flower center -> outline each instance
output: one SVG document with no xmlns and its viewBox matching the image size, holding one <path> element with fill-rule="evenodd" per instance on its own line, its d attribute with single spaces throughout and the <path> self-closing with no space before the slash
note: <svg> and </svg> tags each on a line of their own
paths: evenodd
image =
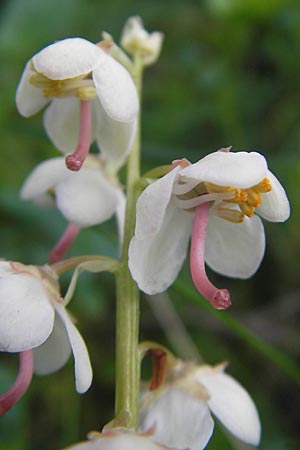
<svg viewBox="0 0 300 450">
<path fill-rule="evenodd" d="M 31 62 L 31 70 L 35 72 L 30 78 L 29 81 L 33 86 L 42 90 L 43 94 L 46 98 L 50 98 L 54 97 L 58 98 L 75 97 L 79 98 L 81 100 L 91 100 L 96 98 L 96 90 L 90 73 L 82 75 L 72 78 L 60 80 L 56 80 L 50 79 L 41 73 L 37 72 Z"/>
<path fill-rule="evenodd" d="M 254 215 L 255 209 L 261 205 L 262 201 L 262 194 L 271 191 L 272 187 L 269 179 L 266 177 L 259 183 L 249 188 L 245 189 L 236 188 L 231 186 L 222 186 L 207 182 L 199 182 L 196 180 L 189 180 L 185 182 L 180 181 L 173 187 L 173 201 L 177 207 L 188 210 L 193 209 L 202 204 L 208 202 L 213 202 L 210 209 L 210 212 L 230 222 L 239 223 L 243 221 L 245 216 L 250 217 Z"/>
</svg>

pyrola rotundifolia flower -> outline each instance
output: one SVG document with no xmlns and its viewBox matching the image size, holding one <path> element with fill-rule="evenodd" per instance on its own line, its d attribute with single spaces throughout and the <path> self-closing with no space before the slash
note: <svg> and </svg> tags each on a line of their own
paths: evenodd
<svg viewBox="0 0 300 450">
<path fill-rule="evenodd" d="M 161 49 L 163 38 L 163 33 L 157 31 L 150 33 L 146 31 L 143 25 L 142 19 L 138 16 L 133 16 L 128 19 L 125 24 L 121 37 L 121 45 L 129 54 L 134 55 L 139 55 L 142 60 L 144 65 L 151 65 L 158 59 Z"/>
<path fill-rule="evenodd" d="M 96 432 L 89 433 L 89 441 L 81 442 L 64 450 L 168 450 L 167 447 L 158 445 L 150 440 L 151 436 L 149 432 L 144 435 L 139 435 L 124 429 L 111 429 L 101 434 Z"/>
<path fill-rule="evenodd" d="M 89 149 L 91 141 L 96 140 L 104 158 L 117 164 L 121 164 L 129 151 L 135 134 L 138 109 L 138 98 L 136 88 L 130 75 L 124 67 L 116 61 L 99 46 L 84 39 L 76 37 L 62 40 L 48 46 L 35 55 L 26 65 L 17 90 L 16 99 L 17 108 L 23 116 L 28 117 L 36 113 L 51 102 L 44 114 L 44 124 L 47 132 L 54 145 L 64 152 L 74 152 L 66 158 L 67 166 L 72 170 L 79 170 Z"/>
<path fill-rule="evenodd" d="M 0 396 L 0 414 L 4 413 L 14 405 L 29 385 L 33 369 L 38 373 L 43 374 L 50 373 L 62 367 L 67 361 L 72 350 L 75 362 L 75 374 L 76 388 L 79 393 L 85 392 L 90 386 L 92 379 L 92 372 L 88 353 L 84 342 L 82 338 L 65 309 L 59 290 L 56 273 L 48 266 L 39 267 L 14 262 L 0 261 L 0 351 L 14 353 L 21 353 L 21 362 L 18 380 L 13 390 Z M 32 349 L 34 354 L 34 368 L 30 355 Z"/>
<path fill-rule="evenodd" d="M 214 424 L 211 414 L 212 412 L 228 430 L 240 440 L 253 445 L 259 445 L 261 428 L 259 419 L 255 405 L 246 390 L 232 377 L 224 373 L 225 364 L 214 367 L 208 366 L 197 366 L 178 361 L 167 375 L 167 382 L 154 391 L 146 391 L 142 396 L 141 409 L 139 423 L 139 428 L 141 432 L 150 428 L 154 431 L 152 438 L 155 442 L 174 448 L 194 450 L 201 450 L 205 448 L 213 432 Z"/>
<path fill-rule="evenodd" d="M 269 170 L 264 156 L 255 152 L 229 152 L 229 149 L 223 149 L 206 156 L 195 164 L 190 164 L 186 159 L 172 163 L 175 167 L 172 171 L 147 187 L 138 199 L 135 234 L 129 247 L 129 265 L 132 275 L 142 291 L 151 294 L 161 292 L 170 286 L 177 276 L 186 256 L 189 239 L 192 234 L 190 262 L 193 281 L 199 292 L 217 308 L 222 309 L 230 306 L 230 297 L 227 289 L 218 289 L 210 283 L 206 275 L 204 261 L 216 272 L 230 277 L 247 278 L 253 275 L 260 265 L 265 249 L 265 233 L 260 217 L 273 222 L 281 222 L 287 220 L 290 212 L 288 199 L 282 186 L 276 178 Z"/>
<path fill-rule="evenodd" d="M 88 156 L 81 170 L 77 172 L 71 171 L 65 167 L 64 158 L 60 157 L 47 160 L 42 162 L 36 167 L 24 182 L 21 192 L 22 199 L 31 199 L 40 205 L 51 206 L 54 202 L 54 198 L 58 208 L 70 223 L 60 241 L 59 252 L 55 251 L 61 257 L 66 252 L 81 228 L 87 227 L 99 224 L 111 218 L 113 214 L 117 214 L 118 220 L 122 222 L 124 203 L 124 197 L 121 187 L 116 183 L 108 179 L 103 170 L 100 159 L 94 156 Z M 51 258 L 51 262 L 55 262 L 56 259 Z"/>
</svg>

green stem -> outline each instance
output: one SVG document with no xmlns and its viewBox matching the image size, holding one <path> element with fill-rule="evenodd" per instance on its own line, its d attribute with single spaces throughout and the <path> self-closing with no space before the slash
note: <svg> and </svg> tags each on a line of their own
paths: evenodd
<svg viewBox="0 0 300 450">
<path fill-rule="evenodd" d="M 128 250 L 130 241 L 134 233 L 135 223 L 137 191 L 136 187 L 140 178 L 140 115 L 139 117 L 136 138 L 127 163 L 127 179 L 126 190 L 127 198 L 123 247 L 122 252 L 121 267 L 117 275 L 116 331 L 116 380 L 115 425 L 120 425 L 130 428 L 136 429 L 138 424 L 139 392 L 140 372 L 138 343 L 139 331 L 139 291 L 136 284 L 132 278 L 128 266 Z M 135 57 L 134 64 L 134 74 L 132 74 L 140 97 L 141 95 L 142 66 L 139 59 Z"/>
</svg>

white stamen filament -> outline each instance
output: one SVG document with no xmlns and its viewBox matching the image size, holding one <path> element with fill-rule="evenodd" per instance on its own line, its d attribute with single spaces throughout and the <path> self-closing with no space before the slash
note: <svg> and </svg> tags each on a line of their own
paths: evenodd
<svg viewBox="0 0 300 450">
<path fill-rule="evenodd" d="M 190 180 L 182 184 L 176 183 L 173 188 L 173 194 L 178 195 L 183 195 L 189 192 L 195 188 L 199 183 L 199 180 L 192 179 L 194 180 Z"/>
<path fill-rule="evenodd" d="M 232 192 L 214 193 L 201 195 L 197 197 L 190 199 L 180 199 L 175 196 L 172 197 L 173 204 L 177 207 L 183 209 L 189 209 L 194 208 L 204 203 L 212 201 L 219 201 L 233 199 L 235 196 L 235 191 L 230 191 Z"/>
</svg>

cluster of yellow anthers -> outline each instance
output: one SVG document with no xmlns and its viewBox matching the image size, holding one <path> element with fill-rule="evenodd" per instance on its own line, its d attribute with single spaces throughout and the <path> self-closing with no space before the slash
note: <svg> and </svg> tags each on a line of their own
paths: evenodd
<svg viewBox="0 0 300 450">
<path fill-rule="evenodd" d="M 96 98 L 96 91 L 93 80 L 92 81 L 91 73 L 78 76 L 73 78 L 60 80 L 56 80 L 50 79 L 44 75 L 37 72 L 30 77 L 30 83 L 35 87 L 42 89 L 43 95 L 47 98 L 57 97 L 58 98 L 72 97 L 76 97 L 82 100 L 91 100 Z M 32 64 L 31 70 L 35 71 L 35 70 Z"/>
<path fill-rule="evenodd" d="M 191 199 L 196 197 L 207 196 L 213 194 L 206 198 L 215 202 L 211 210 L 213 212 L 220 217 L 231 222 L 237 223 L 241 223 L 246 215 L 251 218 L 254 214 L 256 208 L 260 206 L 262 202 L 261 194 L 269 192 L 272 188 L 271 183 L 268 177 L 265 177 L 261 182 L 254 186 L 246 189 L 237 188 L 230 186 L 222 186 L 207 182 L 202 182 L 192 189 L 186 194 L 178 196 L 179 199 L 184 200 Z M 223 202 L 238 205 L 238 208 L 225 207 Z M 213 197 L 215 193 L 217 197 Z"/>
</svg>

